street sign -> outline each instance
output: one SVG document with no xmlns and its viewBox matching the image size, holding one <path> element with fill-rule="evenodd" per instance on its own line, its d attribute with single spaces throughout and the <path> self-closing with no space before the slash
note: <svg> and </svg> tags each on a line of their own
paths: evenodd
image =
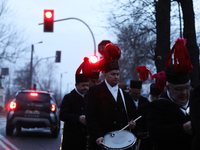
<svg viewBox="0 0 200 150">
<path fill-rule="evenodd" d="M 103 57 L 104 53 L 106 44 L 111 43 L 109 40 L 103 40 L 103 41 L 99 43 L 98 47 L 98 51 Z"/>
<path fill-rule="evenodd" d="M 132 78 L 127 78 L 126 81 L 126 85 L 129 86 L 130 86 L 130 80 L 131 82 Z"/>
</svg>

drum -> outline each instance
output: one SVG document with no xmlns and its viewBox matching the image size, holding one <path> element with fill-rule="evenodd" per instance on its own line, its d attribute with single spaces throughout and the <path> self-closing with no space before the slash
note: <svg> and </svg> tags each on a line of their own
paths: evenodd
<svg viewBox="0 0 200 150">
<path fill-rule="evenodd" d="M 104 148 L 108 150 L 124 150 L 129 148 L 133 146 L 135 143 L 137 139 L 135 135 L 131 132 L 127 130 L 123 130 L 118 133 L 119 130 L 115 131 L 110 132 L 104 136 L 104 141 L 105 143 Z"/>
</svg>

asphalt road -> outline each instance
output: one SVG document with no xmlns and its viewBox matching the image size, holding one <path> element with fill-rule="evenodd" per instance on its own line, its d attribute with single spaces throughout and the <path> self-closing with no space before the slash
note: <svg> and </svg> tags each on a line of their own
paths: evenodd
<svg viewBox="0 0 200 150">
<path fill-rule="evenodd" d="M 6 119 L 4 116 L 0 116 L 0 150 L 59 150 L 60 148 L 61 139 L 62 133 L 62 128 L 58 137 L 57 138 L 53 138 L 51 135 L 50 129 L 46 128 L 27 129 L 22 128 L 21 132 L 17 132 L 15 129 L 12 136 L 7 136 L 5 132 L 6 123 Z M 61 122 L 61 129 L 63 126 L 63 122 Z"/>
</svg>

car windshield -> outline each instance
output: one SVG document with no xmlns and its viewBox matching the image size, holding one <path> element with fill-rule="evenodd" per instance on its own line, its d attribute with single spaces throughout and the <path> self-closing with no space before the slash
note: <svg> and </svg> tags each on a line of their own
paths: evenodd
<svg viewBox="0 0 200 150">
<path fill-rule="evenodd" d="M 45 102 L 49 102 L 51 98 L 49 94 L 40 93 L 32 92 L 22 92 L 18 93 L 18 95 L 16 96 L 16 100 L 25 102 L 30 101 L 38 101 Z"/>
</svg>

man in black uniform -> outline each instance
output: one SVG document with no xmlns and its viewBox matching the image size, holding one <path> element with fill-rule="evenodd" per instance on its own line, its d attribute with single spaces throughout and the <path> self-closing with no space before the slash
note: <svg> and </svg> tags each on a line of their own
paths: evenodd
<svg viewBox="0 0 200 150">
<path fill-rule="evenodd" d="M 130 130 L 131 128 L 132 130 L 135 126 L 137 124 L 130 119 L 133 119 L 133 114 L 132 109 L 130 104 L 131 100 L 129 94 L 123 91 L 124 100 L 126 107 L 125 109 L 122 96 L 118 87 L 119 77 L 119 70 L 118 61 L 116 60 L 109 60 L 104 63 L 104 69 L 105 81 L 98 85 L 91 87 L 90 88 L 88 92 L 88 96 L 86 108 L 86 119 L 89 135 L 90 136 L 89 141 L 89 149 L 92 150 L 101 150 L 102 143 L 104 143 L 104 135 L 108 133 L 109 132 L 122 129 L 125 126 L 129 123 Z M 111 44 L 110 46 L 115 48 L 115 46 Z"/>
<path fill-rule="evenodd" d="M 150 101 L 142 104 L 138 107 L 138 115 L 142 116 L 142 117 L 137 123 L 137 129 L 136 134 L 139 140 L 138 141 L 138 149 L 141 150 L 153 150 L 153 144 L 150 140 L 149 137 L 149 133 L 147 129 L 147 125 L 146 120 L 148 114 L 148 110 L 150 103 L 156 100 L 158 100 L 164 89 L 166 84 L 166 76 L 164 71 L 160 71 L 162 72 L 157 73 L 152 76 L 153 79 L 154 77 L 156 81 L 150 85 L 150 91 L 148 99 Z"/>
<path fill-rule="evenodd" d="M 132 104 L 134 108 L 134 110 L 137 110 L 140 105 L 145 103 L 148 102 L 148 99 L 142 96 L 141 95 L 142 81 L 132 80 L 131 79 L 129 93 L 132 98 Z"/>
<path fill-rule="evenodd" d="M 192 129 L 194 133 L 194 136 L 192 141 L 191 150 L 200 150 L 200 85 L 196 86 L 192 92 L 190 102 L 190 113 L 191 119 Z"/>
<path fill-rule="evenodd" d="M 191 71 L 191 63 L 189 58 L 189 54 L 184 44 L 184 39 L 178 39 L 169 54 L 167 64 L 166 74 L 167 82 L 166 87 L 167 91 L 163 94 L 159 100 L 150 103 L 149 110 L 147 118 L 147 126 L 149 133 L 150 138 L 153 142 L 154 146 L 154 150 L 179 150 L 177 149 L 184 150 L 190 150 L 191 144 L 191 140 L 192 134 L 190 117 L 186 114 L 186 109 L 189 103 L 190 89 L 190 85 L 188 72 Z M 169 67 L 171 61 L 171 57 L 174 50 L 176 51 L 174 55 L 174 64 Z M 187 56 L 186 58 L 185 53 Z"/>
<path fill-rule="evenodd" d="M 93 69 L 91 77 L 89 79 L 89 87 L 91 87 L 98 84 L 99 82 L 99 73 L 101 72 L 94 70 Z"/>
<path fill-rule="evenodd" d="M 89 88 L 89 78 L 83 75 L 84 74 L 79 74 L 77 75 L 76 76 L 76 85 L 75 83 L 76 88 L 72 90 L 69 94 L 65 95 L 62 102 L 60 110 L 60 118 L 64 123 L 63 140 L 61 144 L 62 144 L 62 150 L 85 150 L 86 148 L 86 137 L 87 135 L 85 113 L 85 99 L 84 97 Z"/>
</svg>

